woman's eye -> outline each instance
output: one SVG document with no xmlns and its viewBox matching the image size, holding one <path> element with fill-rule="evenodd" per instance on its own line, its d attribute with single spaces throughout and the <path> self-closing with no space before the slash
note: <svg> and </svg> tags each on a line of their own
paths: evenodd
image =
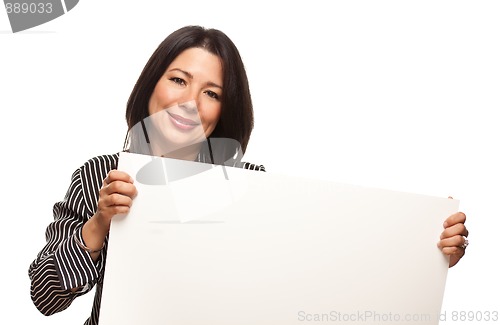
<svg viewBox="0 0 500 325">
<path fill-rule="evenodd" d="M 214 99 L 218 99 L 217 100 L 219 99 L 219 95 L 216 93 L 212 91 L 209 90 L 205 92 L 208 96 Z"/>
<path fill-rule="evenodd" d="M 171 77 L 173 78 L 168 79 L 180 85 L 184 85 L 185 83 L 186 82 L 182 79 L 177 77 Z"/>
</svg>

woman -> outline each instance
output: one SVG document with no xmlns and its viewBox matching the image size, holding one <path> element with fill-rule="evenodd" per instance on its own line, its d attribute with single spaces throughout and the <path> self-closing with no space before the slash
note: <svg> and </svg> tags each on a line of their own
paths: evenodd
<svg viewBox="0 0 500 325">
<path fill-rule="evenodd" d="M 143 70 L 131 94 L 127 105 L 126 116 L 129 130 L 124 149 L 129 151 L 173 158 L 211 162 L 215 159 L 211 150 L 204 150 L 210 139 L 232 139 L 241 145 L 240 151 L 245 151 L 253 126 L 253 111 L 246 73 L 237 48 L 227 36 L 218 30 L 189 26 L 178 30 L 166 38 L 153 54 Z M 47 243 L 29 269 L 32 299 L 37 308 L 45 315 L 56 313 L 68 307 L 75 298 L 87 292 L 97 283 L 95 299 L 91 315 L 85 324 L 98 324 L 98 318 L 106 253 L 107 236 L 111 220 L 114 215 L 128 212 L 136 191 L 131 176 L 117 170 L 118 154 L 94 157 L 73 173 L 71 184 L 64 200 L 54 205 L 54 222 L 47 227 Z M 265 167 L 247 163 L 238 165 L 244 168 L 264 171 Z M 144 136 L 135 133 L 137 126 L 144 126 Z M 146 139 L 147 145 L 141 145 L 141 139 Z"/>
<path fill-rule="evenodd" d="M 246 74 L 238 51 L 230 39 L 220 31 L 193 26 L 188 26 L 180 29 L 170 35 L 161 43 L 144 68 L 132 92 L 127 105 L 126 116 L 129 130 L 123 150 L 173 158 L 225 164 L 229 161 L 232 165 L 249 169 L 264 170 L 262 166 L 240 163 L 238 159 L 230 159 L 234 154 L 244 153 L 253 127 L 253 111 Z M 85 324 L 98 324 L 106 251 L 107 236 L 112 218 L 118 214 L 127 213 L 137 192 L 131 177 L 125 173 L 117 170 L 118 154 L 92 158 L 75 172 L 64 200 L 54 205 L 54 222 L 49 225 L 46 233 L 47 243 L 30 267 L 32 301 L 43 314 L 48 315 L 61 311 L 68 307 L 76 297 L 86 293 L 97 284 L 92 314 Z M 458 213 L 448 217 L 439 245 L 444 253 L 452 256 L 450 266 L 454 265 L 464 255 L 465 215 Z M 232 141 L 215 141 L 215 139 L 232 139 Z"/>
</svg>

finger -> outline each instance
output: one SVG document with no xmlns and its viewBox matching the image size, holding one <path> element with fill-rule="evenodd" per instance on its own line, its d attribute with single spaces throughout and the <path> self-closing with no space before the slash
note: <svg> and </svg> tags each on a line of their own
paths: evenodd
<svg viewBox="0 0 500 325">
<path fill-rule="evenodd" d="M 462 212 L 457 212 L 448 217 L 443 224 L 444 228 L 447 228 L 458 223 L 465 223 L 466 219 L 466 215 Z"/>
<path fill-rule="evenodd" d="M 109 206 L 102 209 L 98 208 L 98 215 L 105 218 L 106 221 L 107 219 L 108 224 L 108 226 L 111 221 L 111 220 L 115 215 L 120 214 L 127 214 L 130 210 L 130 206 L 120 205 L 116 205 L 118 206 Z"/>
<path fill-rule="evenodd" d="M 448 255 L 456 255 L 460 257 L 464 256 L 465 254 L 465 249 L 464 249 L 460 247 L 446 247 L 442 249 L 443 254 Z"/>
<path fill-rule="evenodd" d="M 438 246 L 439 248 L 443 249 L 449 247 L 447 248 L 454 247 L 459 247 L 465 244 L 466 242 L 466 238 L 462 236 L 458 235 L 455 235 L 455 236 L 447 238 L 445 238 L 439 241 Z"/>
<path fill-rule="evenodd" d="M 127 196 L 131 198 L 135 197 L 137 194 L 137 190 L 134 184 L 129 183 L 127 182 L 119 181 L 115 181 L 110 184 L 103 187 L 100 192 L 101 197 L 107 195 L 116 194 L 114 193 L 119 194 Z"/>
<path fill-rule="evenodd" d="M 98 210 L 97 208 L 98 215 L 104 217 L 109 226 L 110 219 L 117 214 L 124 214 L 128 213 L 130 208 L 132 204 L 132 198 L 119 194 L 111 194 L 100 198 L 98 202 Z"/>
<path fill-rule="evenodd" d="M 469 233 L 467 229 L 463 223 L 459 223 L 444 229 L 446 230 L 442 232 L 440 239 L 442 239 L 452 237 L 456 235 L 459 235 L 467 237 Z"/>
<path fill-rule="evenodd" d="M 115 193 L 105 197 L 102 201 L 104 207 L 112 207 L 119 206 L 130 207 L 132 204 L 132 200 L 130 197 L 123 195 Z"/>
<path fill-rule="evenodd" d="M 107 175 L 103 183 L 106 182 L 108 185 L 115 181 L 121 181 L 129 183 L 133 183 L 133 181 L 132 177 L 125 172 L 117 170 L 111 170 Z"/>
</svg>

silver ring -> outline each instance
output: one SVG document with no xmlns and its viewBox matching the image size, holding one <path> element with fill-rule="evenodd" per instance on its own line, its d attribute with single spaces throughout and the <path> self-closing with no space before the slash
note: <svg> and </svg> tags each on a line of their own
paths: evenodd
<svg viewBox="0 0 500 325">
<path fill-rule="evenodd" d="M 465 236 L 464 238 L 464 242 L 460 247 L 460 248 L 465 249 L 469 244 L 469 242 L 467 238 Z"/>
</svg>

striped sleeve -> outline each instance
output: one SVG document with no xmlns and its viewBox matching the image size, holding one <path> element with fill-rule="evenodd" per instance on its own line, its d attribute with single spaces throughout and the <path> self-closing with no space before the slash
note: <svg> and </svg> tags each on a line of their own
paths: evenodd
<svg viewBox="0 0 500 325">
<path fill-rule="evenodd" d="M 109 170 L 117 167 L 117 155 L 114 156 L 101 156 L 88 161 L 85 165 L 73 173 L 70 185 L 63 201 L 57 202 L 53 207 L 54 221 L 46 228 L 46 244 L 29 267 L 29 276 L 31 280 L 31 297 L 36 307 L 45 315 L 50 315 L 63 310 L 67 308 L 77 296 L 84 294 L 91 290 L 103 273 L 105 253 L 101 254 L 97 262 L 93 262 L 90 254 L 79 247 L 74 236 L 83 243 L 82 232 L 82 226 L 95 212 L 100 185 Z M 79 288 L 76 292 L 71 292 L 71 288 Z"/>
</svg>

